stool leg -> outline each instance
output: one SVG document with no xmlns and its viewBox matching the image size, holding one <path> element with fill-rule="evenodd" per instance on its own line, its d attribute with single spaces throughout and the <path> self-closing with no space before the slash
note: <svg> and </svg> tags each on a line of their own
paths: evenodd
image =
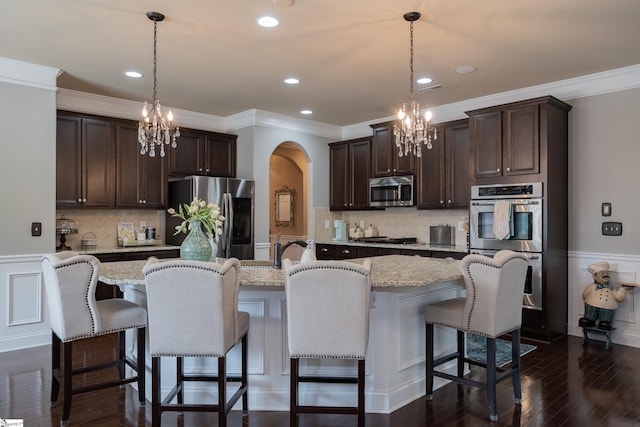
<svg viewBox="0 0 640 427">
<path fill-rule="evenodd" d="M 179 387 L 177 395 L 177 400 L 178 404 L 183 404 L 183 390 L 184 386 L 183 381 L 183 357 L 176 357 L 176 383 Z"/>
<path fill-rule="evenodd" d="M 464 367 L 465 345 L 465 334 L 462 330 L 457 330 L 457 374 L 459 378 L 464 378 Z"/>
<path fill-rule="evenodd" d="M 433 367 L 434 359 L 434 339 L 433 335 L 434 327 L 432 323 L 426 323 L 426 399 L 431 401 L 433 392 L 433 375 L 434 365 Z"/>
<path fill-rule="evenodd" d="M 511 365 L 512 373 L 511 373 L 514 392 L 515 402 L 517 404 L 521 404 L 522 401 L 521 396 L 520 367 L 521 366 L 520 353 L 520 329 L 515 329 L 517 330 L 512 331 L 512 361 Z"/>
<path fill-rule="evenodd" d="M 295 358 L 290 358 L 290 427 L 297 427 L 297 417 L 298 395 L 298 365 L 299 359 Z"/>
<path fill-rule="evenodd" d="M 63 376 L 63 413 L 61 423 L 63 425 L 67 425 L 69 421 L 72 397 L 72 342 L 63 342 L 64 359 Z"/>
<path fill-rule="evenodd" d="M 248 337 L 246 333 L 242 339 L 242 366 L 241 370 L 242 384 L 247 386 L 248 382 Z M 247 414 L 248 408 L 248 390 L 245 390 L 242 397 L 242 405 L 243 413 Z"/>
<path fill-rule="evenodd" d="M 161 417 L 162 413 L 160 407 L 161 403 L 161 395 L 160 391 L 161 387 L 161 361 L 160 357 L 156 357 L 152 356 L 152 427 L 160 427 L 161 421 Z"/>
<path fill-rule="evenodd" d="M 126 363 L 124 362 L 126 359 L 126 335 L 124 330 L 118 333 L 119 351 L 119 377 L 121 380 L 125 378 L 125 371 Z M 120 386 L 124 388 L 124 385 Z"/>
<path fill-rule="evenodd" d="M 486 337 L 487 351 L 487 361 L 486 365 L 487 387 L 487 399 L 489 407 L 489 417 L 491 421 L 497 421 L 496 402 L 496 345 L 495 338 Z"/>
<path fill-rule="evenodd" d="M 358 362 L 358 427 L 365 427 L 365 399 L 364 395 L 365 385 L 365 360 L 361 358 Z"/>
<path fill-rule="evenodd" d="M 226 359 L 224 356 L 218 358 L 218 416 L 219 420 L 218 423 L 219 427 L 226 427 Z"/>
<path fill-rule="evenodd" d="M 51 407 L 57 402 L 59 393 L 60 383 L 56 377 L 55 372 L 60 372 L 60 364 L 61 360 L 60 353 L 60 346 L 61 342 L 57 335 L 52 331 L 52 368 L 51 403 Z"/>
<path fill-rule="evenodd" d="M 146 328 L 137 328 L 137 353 L 136 370 L 138 378 L 138 389 L 139 401 L 142 406 L 146 403 L 146 373 L 145 356 L 146 352 L 145 343 Z"/>
</svg>

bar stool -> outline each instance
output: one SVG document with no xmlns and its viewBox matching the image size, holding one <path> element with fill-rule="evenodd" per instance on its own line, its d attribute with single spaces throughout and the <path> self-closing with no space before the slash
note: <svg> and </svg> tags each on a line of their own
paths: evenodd
<svg viewBox="0 0 640 427">
<path fill-rule="evenodd" d="M 98 276 L 99 260 L 91 255 L 79 255 L 75 252 L 68 251 L 44 256 L 41 261 L 52 330 L 52 380 L 51 397 L 52 407 L 57 402 L 60 385 L 63 389 L 63 410 L 61 425 L 68 425 L 73 395 L 129 383 L 137 382 L 140 405 L 145 405 L 145 330 L 147 323 L 147 313 L 144 307 L 122 299 L 112 299 L 96 301 L 95 294 Z M 72 345 L 74 341 L 115 332 L 119 332 L 119 358 L 111 362 L 77 369 L 72 369 Z M 73 376 L 113 367 L 119 367 L 119 379 L 75 387 L 71 384 Z M 137 358 L 134 362 L 125 353 L 125 333 L 126 329 L 137 329 Z M 135 371 L 135 375 L 126 378 L 125 369 L 126 364 Z M 62 342 L 64 366 L 60 368 Z"/>
<path fill-rule="evenodd" d="M 492 258 L 480 255 L 468 255 L 463 258 L 461 266 L 466 290 L 466 297 L 450 299 L 427 305 L 424 316 L 426 324 L 426 396 L 428 400 L 432 399 L 434 376 L 444 378 L 458 383 L 486 389 L 489 409 L 489 416 L 492 421 L 497 420 L 496 403 L 496 383 L 511 376 L 516 404 L 521 404 L 520 366 L 520 329 L 522 321 L 522 301 L 529 262 L 524 254 L 504 250 L 499 252 Z M 434 324 L 457 329 L 457 351 L 434 360 Z M 465 357 L 465 332 L 486 336 L 487 356 L 486 365 Z M 512 354 L 511 368 L 507 370 L 496 368 L 496 337 L 511 332 Z M 486 382 L 475 381 L 464 377 L 464 362 L 486 368 Z M 457 359 L 457 376 L 435 370 L 436 367 L 453 359 Z"/>
<path fill-rule="evenodd" d="M 247 385 L 247 337 L 249 326 L 249 313 L 238 311 L 239 274 L 240 262 L 232 257 L 222 265 L 210 262 L 175 260 L 160 262 L 155 258 L 151 258 L 144 267 L 149 324 L 150 349 L 152 360 L 152 426 L 160 426 L 162 412 L 167 411 L 181 412 L 185 411 L 218 412 L 218 427 L 226 426 L 227 414 L 242 396 L 242 407 L 244 416 L 248 408 Z M 184 404 L 185 381 L 217 382 L 218 404 Z M 184 357 L 217 357 L 218 374 L 188 374 L 184 372 Z M 176 384 L 165 398 L 161 399 L 161 357 L 175 357 L 177 373 Z M 240 376 L 226 376 L 226 354 L 241 341 L 242 345 L 242 364 Z M 228 401 L 226 388 L 227 382 L 239 382 L 239 387 Z M 170 402 L 177 398 L 177 403 Z"/>
<path fill-rule="evenodd" d="M 364 390 L 365 386 L 365 361 L 369 332 L 370 274 L 372 260 L 366 259 L 362 265 L 349 262 L 331 261 L 314 261 L 294 265 L 288 258 L 283 263 L 285 274 L 285 284 L 288 339 L 291 369 L 290 380 L 290 426 L 297 426 L 299 413 L 357 414 L 358 426 L 363 427 L 365 420 Z M 357 407 L 324 406 L 305 406 L 299 404 L 299 393 L 298 386 L 300 382 L 321 383 L 348 383 L 357 384 Z M 316 358 L 357 359 L 357 377 L 304 376 L 299 373 L 299 358 Z"/>
</svg>

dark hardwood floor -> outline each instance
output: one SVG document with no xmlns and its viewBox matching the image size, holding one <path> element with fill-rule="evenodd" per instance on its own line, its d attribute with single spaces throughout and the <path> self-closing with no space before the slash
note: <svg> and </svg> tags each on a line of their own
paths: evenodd
<svg viewBox="0 0 640 427">
<path fill-rule="evenodd" d="M 607 351 L 602 342 L 591 342 L 585 347 L 579 337 L 567 337 L 550 344 L 535 343 L 538 349 L 523 357 L 522 385 L 523 389 L 523 403 L 521 407 L 514 405 L 511 380 L 507 380 L 499 384 L 497 393 L 499 419 L 495 424 L 488 421 L 485 393 L 481 390 L 450 384 L 435 391 L 431 403 L 421 398 L 388 415 L 368 413 L 365 425 L 372 427 L 461 426 L 640 426 L 640 349 L 616 345 Z M 24 419 L 24 427 L 43 426 L 59 426 L 62 405 L 50 408 L 50 346 L 0 353 L 0 418 Z M 70 422 L 71 426 L 151 426 L 151 403 L 140 407 L 134 390 L 129 386 L 74 396 Z M 113 354 L 114 334 L 78 343 L 74 350 L 74 364 L 93 363 Z M 217 426 L 216 415 L 186 413 L 180 416 L 170 413 L 163 415 L 163 426 Z M 259 427 L 280 427 L 288 425 L 288 412 L 249 411 L 248 425 Z M 355 426 L 355 416 L 328 416 L 302 415 L 300 427 L 323 426 Z M 231 411 L 229 426 L 242 426 L 243 420 L 240 411 Z M 480 371 L 474 368 L 470 375 L 478 376 Z"/>
</svg>

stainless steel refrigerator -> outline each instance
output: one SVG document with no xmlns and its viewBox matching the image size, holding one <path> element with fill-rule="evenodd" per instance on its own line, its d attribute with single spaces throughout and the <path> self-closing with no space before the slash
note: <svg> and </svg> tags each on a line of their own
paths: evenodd
<svg viewBox="0 0 640 427">
<path fill-rule="evenodd" d="M 169 182 L 169 206 L 177 210 L 179 205 L 190 203 L 194 197 L 217 204 L 225 217 L 222 235 L 214 237 L 212 244 L 213 250 L 211 254 L 215 257 L 246 259 L 254 259 L 254 217 L 255 181 L 229 178 L 216 178 L 200 176 L 190 176 L 183 179 Z M 180 224 L 180 220 L 167 214 L 166 221 L 166 244 L 180 245 L 186 236 L 183 232 L 174 236 L 176 226 Z"/>
</svg>

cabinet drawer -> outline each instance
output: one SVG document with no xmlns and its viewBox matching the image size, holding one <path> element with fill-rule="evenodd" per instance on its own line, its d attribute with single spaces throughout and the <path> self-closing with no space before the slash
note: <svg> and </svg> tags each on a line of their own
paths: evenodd
<svg viewBox="0 0 640 427">
<path fill-rule="evenodd" d="M 334 248 L 334 259 L 342 260 L 347 259 L 358 258 L 357 251 L 358 247 L 341 245 L 336 245 Z"/>
<path fill-rule="evenodd" d="M 334 259 L 335 248 L 333 245 L 325 244 L 316 244 L 316 256 L 318 260 L 330 260 Z"/>
</svg>

